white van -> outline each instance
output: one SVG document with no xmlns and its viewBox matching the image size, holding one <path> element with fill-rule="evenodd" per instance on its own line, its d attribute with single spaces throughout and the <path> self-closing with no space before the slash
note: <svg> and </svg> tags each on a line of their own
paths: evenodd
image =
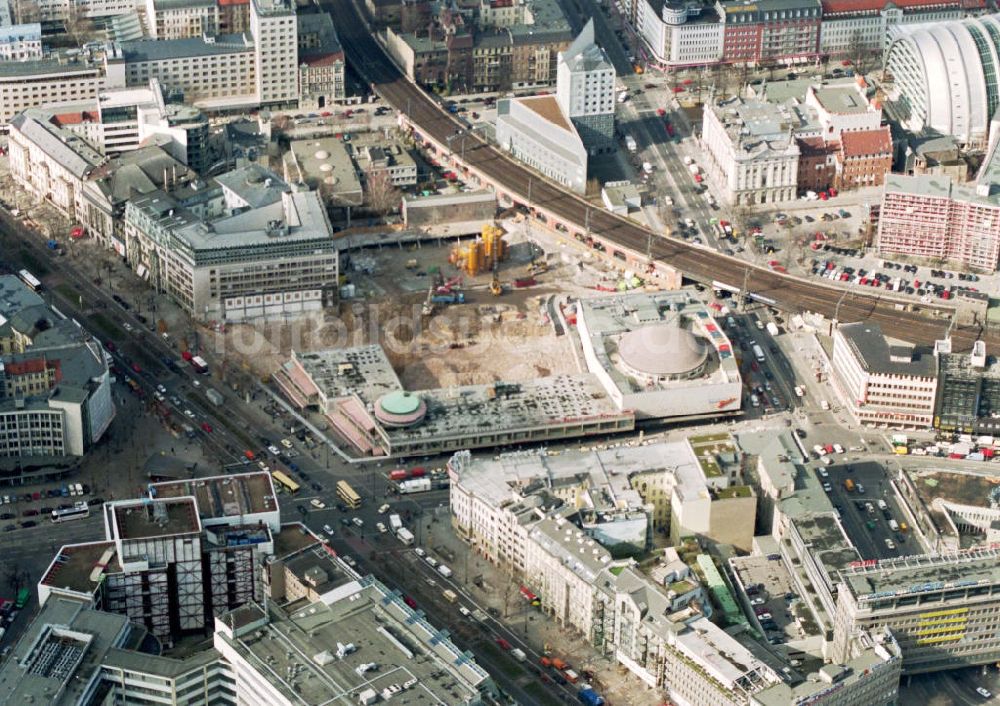
<svg viewBox="0 0 1000 706">
<path fill-rule="evenodd" d="M 892 519 L 891 518 L 888 522 L 889 527 L 893 531 L 897 531 L 899 530 L 899 526 L 896 520 Z"/>
<path fill-rule="evenodd" d="M 756 408 L 760 406 L 760 402 L 759 398 L 757 394 L 751 394 L 751 402 L 752 406 Z"/>
</svg>

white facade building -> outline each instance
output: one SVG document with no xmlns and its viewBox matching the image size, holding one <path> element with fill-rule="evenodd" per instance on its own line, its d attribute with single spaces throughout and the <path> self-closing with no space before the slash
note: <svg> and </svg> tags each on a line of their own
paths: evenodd
<svg viewBox="0 0 1000 706">
<path fill-rule="evenodd" d="M 126 255 L 133 267 L 157 290 L 170 294 L 190 315 L 205 319 L 241 320 L 298 314 L 322 308 L 325 293 L 337 288 L 339 256 L 326 210 L 317 192 L 293 190 L 274 174 L 254 165 L 218 177 L 226 201 L 222 212 L 201 213 L 184 207 L 164 192 L 154 192 L 129 202 L 125 209 L 124 228 Z"/>
<path fill-rule="evenodd" d="M 931 351 L 918 351 L 910 346 L 888 342 L 877 324 L 854 323 L 841 325 L 835 330 L 832 360 L 832 382 L 853 417 L 860 423 L 888 424 L 893 426 L 930 427 L 933 422 L 937 383 L 937 363 Z"/>
<path fill-rule="evenodd" d="M 167 40 L 194 37 L 205 35 L 213 36 L 218 33 L 219 23 L 219 7 L 216 0 L 145 0 L 145 18 L 148 36 L 154 39 Z"/>
<path fill-rule="evenodd" d="M 684 2 L 660 2 L 656 0 L 636 0 L 636 31 L 654 62 L 666 68 L 712 64 L 719 62 L 723 54 L 724 24 L 714 7 Z"/>
<path fill-rule="evenodd" d="M 894 113 L 908 130 L 918 132 L 928 129 L 954 137 L 961 143 L 974 147 L 984 147 L 988 137 L 990 123 L 1000 104 L 1000 91 L 996 78 L 1000 72 L 1000 14 L 930 24 L 893 26 L 890 36 L 891 42 L 885 54 L 885 70 L 894 79 L 886 95 L 894 107 Z"/>
<path fill-rule="evenodd" d="M 945 0 L 932 4 L 902 0 L 891 2 L 887 0 L 870 0 L 861 3 L 849 0 L 823 0 L 823 17 L 820 30 L 820 53 L 827 56 L 856 56 L 859 52 L 881 54 L 885 49 L 890 29 L 897 25 L 910 24 L 933 23 L 959 19 L 963 16 L 962 4 L 953 0 Z"/>
<path fill-rule="evenodd" d="M 573 122 L 581 139 L 591 155 L 614 150 L 615 82 L 615 70 L 602 48 L 595 43 L 594 37 L 593 20 L 590 20 L 572 44 L 557 56 L 557 83 L 556 96 L 561 112 Z"/>
<path fill-rule="evenodd" d="M 7 61 L 23 61 L 42 58 L 42 46 L 41 25 L 37 23 L 8 26 L 0 26 L 0 60 Z"/>
<path fill-rule="evenodd" d="M 555 96 L 535 96 L 521 98 L 501 99 L 497 105 L 496 135 L 498 144 L 515 158 L 577 193 L 585 193 L 586 187 L 588 152 L 574 126 L 562 112 Z"/>
<path fill-rule="evenodd" d="M 250 28 L 256 45 L 254 57 L 256 96 L 260 105 L 292 105 L 298 100 L 298 36 L 295 4 L 289 0 L 250 0 Z"/>
<path fill-rule="evenodd" d="M 19 112 L 48 103 L 96 99 L 99 92 L 106 89 L 125 86 L 125 68 L 120 51 L 114 44 L 107 44 L 100 56 L 62 54 L 46 59 L 17 62 L 0 62 L 0 125 L 7 125 Z"/>
<path fill-rule="evenodd" d="M 704 110 L 702 134 L 702 145 L 721 184 L 727 202 L 736 205 L 749 205 L 775 203 L 795 200 L 797 190 L 799 149 L 792 132 L 793 125 L 797 125 L 786 107 L 758 101 L 746 101 L 736 98 Z"/>
</svg>

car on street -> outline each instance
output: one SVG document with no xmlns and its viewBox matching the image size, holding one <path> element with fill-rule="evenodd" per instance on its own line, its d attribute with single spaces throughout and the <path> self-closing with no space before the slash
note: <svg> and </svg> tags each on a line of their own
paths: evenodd
<svg viewBox="0 0 1000 706">
<path fill-rule="evenodd" d="M 321 499 L 317 498 L 310 499 L 310 505 L 317 509 L 323 509 L 327 506 Z"/>
<path fill-rule="evenodd" d="M 331 537 L 334 536 L 334 529 L 328 524 L 324 524 L 323 529 L 324 533 Z"/>
<path fill-rule="evenodd" d="M 14 530 L 17 529 L 16 525 L 12 524 L 8 524 L 3 527 L 3 531 L 5 532 L 9 532 Z"/>
<path fill-rule="evenodd" d="M 355 526 L 360 527 L 358 528 L 363 527 L 364 523 L 364 521 L 359 517 L 354 517 L 350 520 Z"/>
<path fill-rule="evenodd" d="M 385 533 L 388 531 L 387 528 L 384 523 L 380 522 L 379 521 L 376 525 L 377 530 L 381 533 Z"/>
<path fill-rule="evenodd" d="M 378 514 L 385 514 L 390 508 L 389 504 L 382 504 L 378 509 Z"/>
<path fill-rule="evenodd" d="M 189 409 L 185 409 L 183 413 L 187 417 L 191 419 L 194 419 L 196 415 L 193 411 Z"/>
<path fill-rule="evenodd" d="M 210 433 L 213 431 L 213 427 L 209 424 L 206 422 L 204 422 L 200 425 L 202 430 L 206 433 Z"/>
<path fill-rule="evenodd" d="M 312 484 L 311 482 L 311 487 L 314 491 L 318 492 L 322 492 L 323 488 L 319 483 L 315 482 L 313 482 Z"/>
<path fill-rule="evenodd" d="M 992 698 L 992 693 L 988 690 L 982 687 L 977 687 L 976 692 L 982 697 L 987 699 Z"/>
</svg>

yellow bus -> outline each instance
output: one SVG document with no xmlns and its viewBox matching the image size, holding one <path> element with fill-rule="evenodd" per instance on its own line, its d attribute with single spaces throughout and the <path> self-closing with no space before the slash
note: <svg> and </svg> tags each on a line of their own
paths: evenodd
<svg viewBox="0 0 1000 706">
<path fill-rule="evenodd" d="M 356 509 L 360 507 L 361 503 L 361 498 L 346 481 L 341 480 L 337 482 L 336 489 L 337 495 L 350 509 Z"/>
<path fill-rule="evenodd" d="M 299 484 L 283 472 L 277 470 L 272 472 L 272 476 L 275 481 L 289 493 L 296 493 L 300 488 Z"/>
</svg>

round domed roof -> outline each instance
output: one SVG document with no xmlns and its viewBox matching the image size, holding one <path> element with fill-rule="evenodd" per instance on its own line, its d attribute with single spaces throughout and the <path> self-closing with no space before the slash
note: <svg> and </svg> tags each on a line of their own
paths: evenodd
<svg viewBox="0 0 1000 706">
<path fill-rule="evenodd" d="M 637 372 L 655 376 L 670 376 L 684 374 L 696 369 L 705 363 L 708 353 L 706 345 L 700 338 L 676 324 L 662 324 L 649 326 L 623 334 L 619 342 L 619 353 L 623 363 Z"/>
<path fill-rule="evenodd" d="M 421 402 L 420 397 L 409 392 L 405 391 L 395 391 L 382 396 L 379 401 L 379 406 L 389 414 L 398 415 L 407 415 L 412 414 L 419 409 Z"/>
<path fill-rule="evenodd" d="M 332 171 L 333 168 L 331 164 L 327 163 L 324 163 L 319 166 L 320 171 L 324 172 L 328 172 Z"/>
<path fill-rule="evenodd" d="M 327 160 L 330 156 L 329 152 L 325 150 L 319 150 L 314 153 L 314 157 L 318 160 Z"/>
</svg>

